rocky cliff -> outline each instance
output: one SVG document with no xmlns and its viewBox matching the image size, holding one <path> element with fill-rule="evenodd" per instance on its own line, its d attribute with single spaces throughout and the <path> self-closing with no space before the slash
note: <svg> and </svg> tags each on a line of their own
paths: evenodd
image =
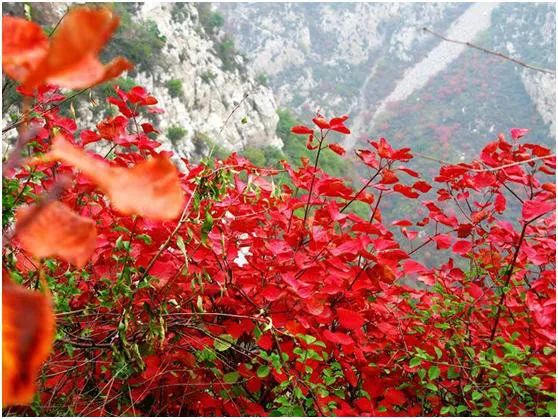
<svg viewBox="0 0 558 419">
<path fill-rule="evenodd" d="M 200 19 L 200 6 L 189 3 L 176 4 L 147 2 L 123 5 L 115 4 L 117 14 L 122 16 L 121 26 L 109 47 L 115 53 L 125 56 L 136 62 L 136 69 L 125 82 L 144 86 L 156 96 L 165 113 L 158 117 L 158 127 L 161 133 L 158 139 L 166 147 L 172 147 L 179 155 L 190 157 L 197 152 L 202 153 L 213 143 L 230 150 L 237 150 L 247 147 L 274 146 L 280 148 L 282 144 L 276 133 L 278 120 L 276 103 L 271 89 L 256 80 L 244 57 L 237 53 L 233 43 L 219 27 L 206 27 Z M 36 3 L 31 5 L 33 18 L 43 25 L 53 27 L 63 14 L 70 3 Z M 90 128 L 99 121 L 98 108 L 92 107 L 90 101 L 82 100 L 75 103 L 80 128 Z M 4 12 L 23 15 L 21 3 L 4 6 Z M 202 11 L 210 18 L 212 11 L 205 5 Z M 150 34 L 161 42 L 141 38 Z M 95 92 L 102 93 L 102 88 L 96 88 Z"/>
</svg>

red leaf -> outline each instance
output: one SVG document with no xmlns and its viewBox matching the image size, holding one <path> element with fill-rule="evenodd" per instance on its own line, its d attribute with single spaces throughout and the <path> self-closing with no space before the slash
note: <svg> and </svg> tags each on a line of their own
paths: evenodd
<svg viewBox="0 0 558 419">
<path fill-rule="evenodd" d="M 446 249 L 450 247 L 452 242 L 452 237 L 446 234 L 439 234 L 432 238 L 436 242 L 437 246 L 437 249 Z"/>
<path fill-rule="evenodd" d="M 421 192 L 426 193 L 433 188 L 432 187 L 432 186 L 426 182 L 424 181 L 418 181 L 413 184 L 413 188 L 418 190 Z"/>
<path fill-rule="evenodd" d="M 294 126 L 291 128 L 291 132 L 295 134 L 300 135 L 313 134 L 313 130 L 305 126 Z"/>
<path fill-rule="evenodd" d="M 148 134 L 152 132 L 159 133 L 159 131 L 154 128 L 152 124 L 148 123 L 142 123 L 141 126 L 145 134 Z"/>
<path fill-rule="evenodd" d="M 318 116 L 312 119 L 312 121 L 321 129 L 330 129 L 330 125 L 329 122 L 322 117 L 320 116 Z"/>
<path fill-rule="evenodd" d="M 513 140 L 517 140 L 521 138 L 527 134 L 529 130 L 528 129 L 520 128 L 514 128 L 512 129 L 511 130 L 511 135 L 513 139 Z"/>
<path fill-rule="evenodd" d="M 49 41 L 47 37 L 40 26 L 23 18 L 18 18 L 10 16 L 2 16 L 2 64 L 4 72 L 13 79 L 20 81 L 24 80 L 32 69 L 37 67 L 47 53 Z"/>
<path fill-rule="evenodd" d="M 471 242 L 466 240 L 458 240 L 453 246 L 453 251 L 458 254 L 464 256 L 471 250 L 472 246 Z"/>
<path fill-rule="evenodd" d="M 28 290 L 21 286 L 13 283 L 7 278 L 9 274 L 3 271 L 2 303 L 2 406 L 30 404 L 33 399 L 36 389 L 36 382 L 43 363 L 50 353 L 55 331 L 55 317 L 48 297 L 38 292 Z"/>
<path fill-rule="evenodd" d="M 341 308 L 336 309 L 340 324 L 345 328 L 351 330 L 360 328 L 364 325 L 365 321 L 361 314 L 354 311 Z"/>
<path fill-rule="evenodd" d="M 356 151 L 357 156 L 358 156 L 366 165 L 375 169 L 379 169 L 379 163 L 378 161 L 375 153 L 369 150 L 361 149 L 360 149 Z"/>
<path fill-rule="evenodd" d="M 413 191 L 411 187 L 405 186 L 400 184 L 396 184 L 393 188 L 394 191 L 400 193 L 406 197 L 414 199 L 419 197 L 419 195 L 417 192 Z"/>
<path fill-rule="evenodd" d="M 84 266 L 95 248 L 97 234 L 94 220 L 76 214 L 64 204 L 56 200 L 41 207 L 36 205 L 27 207 L 19 207 L 16 216 L 16 233 L 22 247 L 37 258 L 49 257 L 53 256 L 59 257 L 80 268 Z"/>
<path fill-rule="evenodd" d="M 506 200 L 503 194 L 501 193 L 497 193 L 495 198 L 494 205 L 495 210 L 499 213 L 503 213 L 505 211 L 506 207 Z"/>
<path fill-rule="evenodd" d="M 27 57 L 19 63 L 20 68 L 17 72 L 16 77 L 28 91 L 42 84 L 49 83 L 68 88 L 83 88 L 92 86 L 117 76 L 124 71 L 132 68 L 132 64 L 123 58 L 118 57 L 106 66 L 99 61 L 97 56 L 118 26 L 120 19 L 107 8 L 96 8 L 82 7 L 74 7 L 62 20 L 58 28 L 54 34 L 42 59 L 37 59 L 37 51 L 45 48 L 44 41 L 40 38 L 34 38 L 37 44 L 36 48 L 30 48 L 29 44 L 22 43 L 20 38 L 11 39 L 17 32 L 7 33 L 7 43 L 24 44 Z M 32 29 L 30 33 L 35 34 L 36 29 Z"/>
<path fill-rule="evenodd" d="M 80 133 L 80 137 L 84 146 L 90 143 L 96 142 L 100 140 L 101 140 L 101 138 L 98 134 L 93 131 L 89 130 L 85 130 Z"/>
<path fill-rule="evenodd" d="M 281 295 L 283 291 L 279 288 L 273 285 L 268 285 L 262 290 L 260 294 L 267 300 L 270 301 L 274 301 L 278 299 Z"/>
<path fill-rule="evenodd" d="M 71 144 L 61 136 L 54 137 L 52 151 L 45 156 L 45 160 L 60 160 L 72 165 L 77 168 L 94 181 L 101 190 L 108 195 L 114 208 L 125 215 L 136 214 L 150 218 L 161 220 L 175 219 L 180 213 L 184 204 L 184 194 L 180 185 L 177 169 L 167 157 L 159 156 L 144 161 L 131 168 L 111 167 L 104 161 L 94 158 L 87 153 Z"/>
<path fill-rule="evenodd" d="M 554 210 L 555 208 L 555 202 L 543 202 L 534 200 L 524 201 L 522 211 L 522 216 L 525 221 L 529 221 L 544 214 Z"/>
<path fill-rule="evenodd" d="M 326 329 L 323 333 L 324 338 L 333 343 L 337 344 L 346 345 L 350 345 L 354 344 L 354 343 L 353 339 L 349 336 L 343 333 L 336 332 L 332 332 Z"/>
<path fill-rule="evenodd" d="M 337 154 L 342 156 L 343 155 L 345 154 L 345 149 L 341 146 L 337 144 L 328 144 L 328 147 Z"/>
<path fill-rule="evenodd" d="M 344 121 L 348 119 L 348 116 L 343 116 L 345 117 L 331 119 L 329 123 L 330 125 L 330 129 L 337 132 L 345 134 L 350 134 L 350 130 L 344 125 Z"/>
<path fill-rule="evenodd" d="M 410 274 L 424 272 L 429 270 L 423 265 L 413 260 L 409 259 L 410 260 L 406 260 L 403 264 L 403 272 L 406 274 Z"/>
<path fill-rule="evenodd" d="M 384 397 L 387 402 L 393 405 L 401 405 L 405 403 L 407 399 L 405 393 L 394 388 L 390 388 L 385 391 Z"/>
<path fill-rule="evenodd" d="M 101 137 L 108 140 L 114 141 L 120 138 L 124 134 L 128 121 L 124 116 L 116 116 L 114 118 L 102 121 L 98 125 L 97 123 L 97 128 Z"/>
<path fill-rule="evenodd" d="M 383 174 L 382 178 L 380 182 L 380 183 L 385 184 L 393 184 L 397 182 L 398 182 L 398 178 L 394 172 L 388 169 L 385 169 L 382 174 Z"/>
<path fill-rule="evenodd" d="M 319 144 L 313 145 L 311 144 L 313 143 L 314 135 L 312 134 L 311 133 L 308 137 L 306 144 L 307 149 L 312 150 L 317 149 L 319 146 Z"/>
<path fill-rule="evenodd" d="M 273 346 L 273 342 L 270 334 L 266 333 L 259 338 L 257 342 L 258 346 L 265 350 L 271 350 Z"/>
</svg>

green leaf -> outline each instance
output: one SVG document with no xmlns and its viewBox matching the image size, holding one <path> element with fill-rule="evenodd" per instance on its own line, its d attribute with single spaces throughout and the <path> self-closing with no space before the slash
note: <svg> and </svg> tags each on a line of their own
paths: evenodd
<svg viewBox="0 0 558 419">
<path fill-rule="evenodd" d="M 234 338 L 229 334 L 223 334 L 218 336 L 214 341 L 213 345 L 215 349 L 222 352 L 227 350 L 231 347 L 233 342 L 234 342 Z"/>
<path fill-rule="evenodd" d="M 447 373 L 448 380 L 449 379 L 454 379 L 459 378 L 459 374 L 455 369 L 453 366 L 451 367 L 450 367 Z"/>
<path fill-rule="evenodd" d="M 431 383 L 427 383 L 423 386 L 427 389 L 432 391 L 433 392 L 437 392 L 438 390 L 437 386 L 435 384 Z"/>
<path fill-rule="evenodd" d="M 299 406 L 294 406 L 292 412 L 292 416 L 296 417 L 300 417 L 305 416 L 303 409 Z"/>
<path fill-rule="evenodd" d="M 187 258 L 187 256 L 185 244 L 183 239 L 181 235 L 177 235 L 177 237 L 176 242 L 177 246 L 184 256 L 186 260 Z"/>
<path fill-rule="evenodd" d="M 442 351 L 436 346 L 435 345 L 434 349 L 438 359 L 440 359 L 442 356 Z"/>
<path fill-rule="evenodd" d="M 147 234 L 140 234 L 136 236 L 138 240 L 139 239 L 142 240 L 145 244 L 150 245 L 152 242 L 152 238 Z"/>
<path fill-rule="evenodd" d="M 234 383 L 238 380 L 240 376 L 239 372 L 235 371 L 227 373 L 223 377 L 223 381 L 228 384 L 230 384 Z"/>
<path fill-rule="evenodd" d="M 206 242 L 209 232 L 212 230 L 213 226 L 213 218 L 209 211 L 207 211 L 205 215 L 205 219 L 202 225 L 201 230 L 201 236 L 202 242 Z"/>
<path fill-rule="evenodd" d="M 453 410 L 454 410 L 453 406 L 443 406 L 440 411 L 440 414 L 444 415 L 448 414 L 452 414 Z"/>
<path fill-rule="evenodd" d="M 468 410 L 468 407 L 464 405 L 458 405 L 456 409 L 458 414 L 460 414 Z"/>
<path fill-rule="evenodd" d="M 517 363 L 513 362 L 510 362 L 506 364 L 505 363 L 504 367 L 507 372 L 510 376 L 516 376 L 520 374 L 521 374 L 522 371 L 520 367 Z"/>
<path fill-rule="evenodd" d="M 261 365 L 258 369 L 256 373 L 259 378 L 264 378 L 268 376 L 270 372 L 270 367 L 266 365 Z"/>
<path fill-rule="evenodd" d="M 473 401 L 477 401 L 481 399 L 484 396 L 480 392 L 475 390 L 475 391 L 472 392 L 472 396 L 471 396 Z"/>
<path fill-rule="evenodd" d="M 546 405 L 546 409 L 550 417 L 555 417 L 556 415 L 556 402 L 554 401 L 548 401 Z"/>
<path fill-rule="evenodd" d="M 428 376 L 430 380 L 434 380 L 439 377 L 441 372 L 439 367 L 435 366 L 431 366 L 428 371 Z"/>
<path fill-rule="evenodd" d="M 422 361 L 420 358 L 414 357 L 410 360 L 409 365 L 412 368 L 416 367 L 420 365 Z"/>
<path fill-rule="evenodd" d="M 532 387 L 536 387 L 540 384 L 541 380 L 539 377 L 528 377 L 523 380 L 526 385 Z"/>
</svg>

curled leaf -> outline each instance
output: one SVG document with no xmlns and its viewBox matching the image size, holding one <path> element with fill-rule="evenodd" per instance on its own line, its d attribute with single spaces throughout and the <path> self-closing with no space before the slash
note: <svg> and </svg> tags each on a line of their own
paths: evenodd
<svg viewBox="0 0 558 419">
<path fill-rule="evenodd" d="M 31 403 L 36 387 L 35 383 L 42 365 L 50 353 L 55 329 L 55 320 L 49 298 L 43 294 L 25 289 L 20 286 L 5 280 L 2 291 L 2 400 L 3 406 L 16 405 L 22 405 Z"/>
<path fill-rule="evenodd" d="M 300 135 L 313 134 L 313 130 L 305 126 L 294 126 L 290 129 L 292 133 Z"/>
<path fill-rule="evenodd" d="M 77 215 L 70 208 L 58 201 L 54 201 L 42 206 L 35 205 L 19 208 L 16 214 L 16 231 L 17 237 L 23 248 L 37 258 L 50 257 L 58 257 L 78 267 L 83 267 L 95 249 L 97 233 L 94 220 Z"/>
<path fill-rule="evenodd" d="M 74 166 L 95 182 L 98 186 L 110 199 L 114 208 L 123 214 L 128 215 L 135 214 L 154 219 L 163 220 L 175 219 L 181 212 L 184 202 L 184 195 L 180 183 L 177 170 L 168 157 L 161 155 L 142 162 L 131 168 L 112 167 L 104 161 L 96 159 L 84 151 L 74 146 L 61 136 L 56 136 L 53 141 L 52 151 L 45 158 L 51 160 L 58 160 Z"/>
<path fill-rule="evenodd" d="M 23 80 L 32 69 L 38 66 L 45 56 L 48 49 L 48 39 L 39 25 L 24 19 L 10 16 L 3 16 L 2 21 L 2 65 L 5 73 L 15 80 Z"/>
<path fill-rule="evenodd" d="M 107 8 L 75 7 L 64 17 L 49 43 L 40 26 L 21 18 L 3 17 L 3 68 L 9 76 L 22 83 L 24 90 L 31 90 L 45 83 L 50 83 L 69 88 L 83 88 L 92 86 L 118 76 L 124 71 L 132 68 L 132 63 L 119 56 L 107 65 L 103 65 L 97 57 L 118 26 L 120 19 Z"/>
<path fill-rule="evenodd" d="M 339 155 L 343 156 L 345 153 L 345 149 L 341 146 L 339 144 L 331 143 L 333 144 L 328 144 L 328 147 L 334 152 Z"/>
</svg>

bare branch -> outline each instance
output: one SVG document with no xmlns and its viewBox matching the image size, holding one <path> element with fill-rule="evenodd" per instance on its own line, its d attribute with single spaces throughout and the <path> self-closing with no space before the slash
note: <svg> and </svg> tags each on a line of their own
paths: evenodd
<svg viewBox="0 0 558 419">
<path fill-rule="evenodd" d="M 488 54 L 496 56 L 515 63 L 526 68 L 536 71 L 555 76 L 555 71 L 550 70 L 545 68 L 537 67 L 511 57 L 499 52 L 490 50 L 480 46 L 473 44 L 469 42 L 464 42 L 447 38 L 441 34 L 437 33 L 426 27 L 423 27 L 422 30 L 431 34 L 445 41 L 453 43 L 467 46 L 481 51 Z"/>
</svg>

